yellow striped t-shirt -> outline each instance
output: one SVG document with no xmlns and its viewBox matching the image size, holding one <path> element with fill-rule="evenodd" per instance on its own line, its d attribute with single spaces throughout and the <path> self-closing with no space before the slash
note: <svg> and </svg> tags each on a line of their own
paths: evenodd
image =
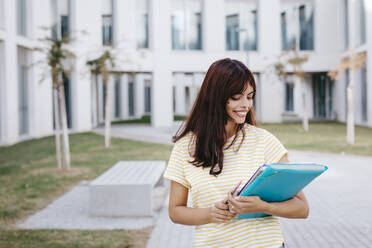
<svg viewBox="0 0 372 248">
<path fill-rule="evenodd" d="M 209 174 L 210 168 L 197 167 L 188 162 L 193 160 L 192 155 L 195 148 L 195 138 L 191 132 L 175 143 L 164 177 L 168 179 L 179 183 L 188 188 L 191 195 L 193 208 L 205 208 L 214 206 L 215 203 L 225 198 L 229 190 L 232 190 L 239 180 L 247 181 L 261 164 L 278 162 L 287 152 L 287 151 L 277 138 L 266 130 L 250 125 L 246 124 L 244 128 L 245 135 L 243 143 L 238 151 L 238 148 L 243 137 L 242 131 L 237 134 L 237 139 L 231 147 L 224 151 L 224 161 L 222 173 L 216 177 Z M 228 222 L 220 224 L 216 223 L 210 223 L 196 226 L 194 243 L 195 247 L 278 247 L 283 243 L 283 239 L 278 218 L 273 216 L 248 219 L 235 219 Z M 226 149 L 232 141 L 234 137 L 230 137 L 226 142 L 225 147 Z"/>
</svg>

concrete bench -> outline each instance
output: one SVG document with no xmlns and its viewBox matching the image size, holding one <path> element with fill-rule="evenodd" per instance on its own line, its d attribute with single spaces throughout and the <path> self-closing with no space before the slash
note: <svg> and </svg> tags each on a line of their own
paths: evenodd
<svg viewBox="0 0 372 248">
<path fill-rule="evenodd" d="M 153 193 L 154 189 L 157 184 L 161 184 L 163 172 L 166 166 L 165 161 L 120 161 L 89 184 L 90 198 L 90 214 L 93 216 L 107 216 L 111 217 L 132 216 L 151 216 L 153 213 L 154 204 Z"/>
</svg>

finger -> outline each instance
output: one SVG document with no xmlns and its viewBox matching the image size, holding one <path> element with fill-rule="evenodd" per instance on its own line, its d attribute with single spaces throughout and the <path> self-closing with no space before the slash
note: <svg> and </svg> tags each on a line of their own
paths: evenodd
<svg viewBox="0 0 372 248">
<path fill-rule="evenodd" d="M 236 198 L 230 195 L 228 199 L 230 205 L 235 206 L 233 207 L 237 208 L 239 204 L 239 202 L 235 199 Z"/>
<path fill-rule="evenodd" d="M 221 215 L 217 214 L 219 215 L 215 215 L 215 218 L 219 220 L 226 221 L 228 221 L 236 217 L 236 215 Z"/>
<path fill-rule="evenodd" d="M 234 197 L 234 200 L 240 202 L 253 202 L 259 199 L 261 199 L 257 196 L 237 196 L 239 197 Z"/>
<path fill-rule="evenodd" d="M 228 204 L 223 202 L 224 201 L 219 201 L 221 202 L 218 202 L 214 205 L 219 209 L 225 210 L 228 209 Z"/>
<path fill-rule="evenodd" d="M 229 218 L 233 217 L 235 214 L 230 212 L 230 211 L 223 210 L 219 210 L 219 211 L 214 212 L 220 216 L 225 216 Z"/>
</svg>

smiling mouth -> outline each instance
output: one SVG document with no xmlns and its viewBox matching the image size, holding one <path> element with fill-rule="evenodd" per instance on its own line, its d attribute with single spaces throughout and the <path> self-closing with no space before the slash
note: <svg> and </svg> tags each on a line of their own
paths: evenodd
<svg viewBox="0 0 372 248">
<path fill-rule="evenodd" d="M 247 114 L 247 112 L 245 111 L 233 111 L 237 116 L 241 118 L 245 118 Z"/>
</svg>

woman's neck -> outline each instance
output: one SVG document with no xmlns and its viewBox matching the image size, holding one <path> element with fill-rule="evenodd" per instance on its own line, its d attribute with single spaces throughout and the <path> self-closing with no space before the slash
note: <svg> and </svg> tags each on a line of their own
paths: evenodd
<svg viewBox="0 0 372 248">
<path fill-rule="evenodd" d="M 231 121 L 227 121 L 227 124 L 225 125 L 225 129 L 227 137 L 227 139 L 228 139 L 234 135 L 235 135 L 237 127 L 237 124 L 236 123 Z"/>
</svg>

